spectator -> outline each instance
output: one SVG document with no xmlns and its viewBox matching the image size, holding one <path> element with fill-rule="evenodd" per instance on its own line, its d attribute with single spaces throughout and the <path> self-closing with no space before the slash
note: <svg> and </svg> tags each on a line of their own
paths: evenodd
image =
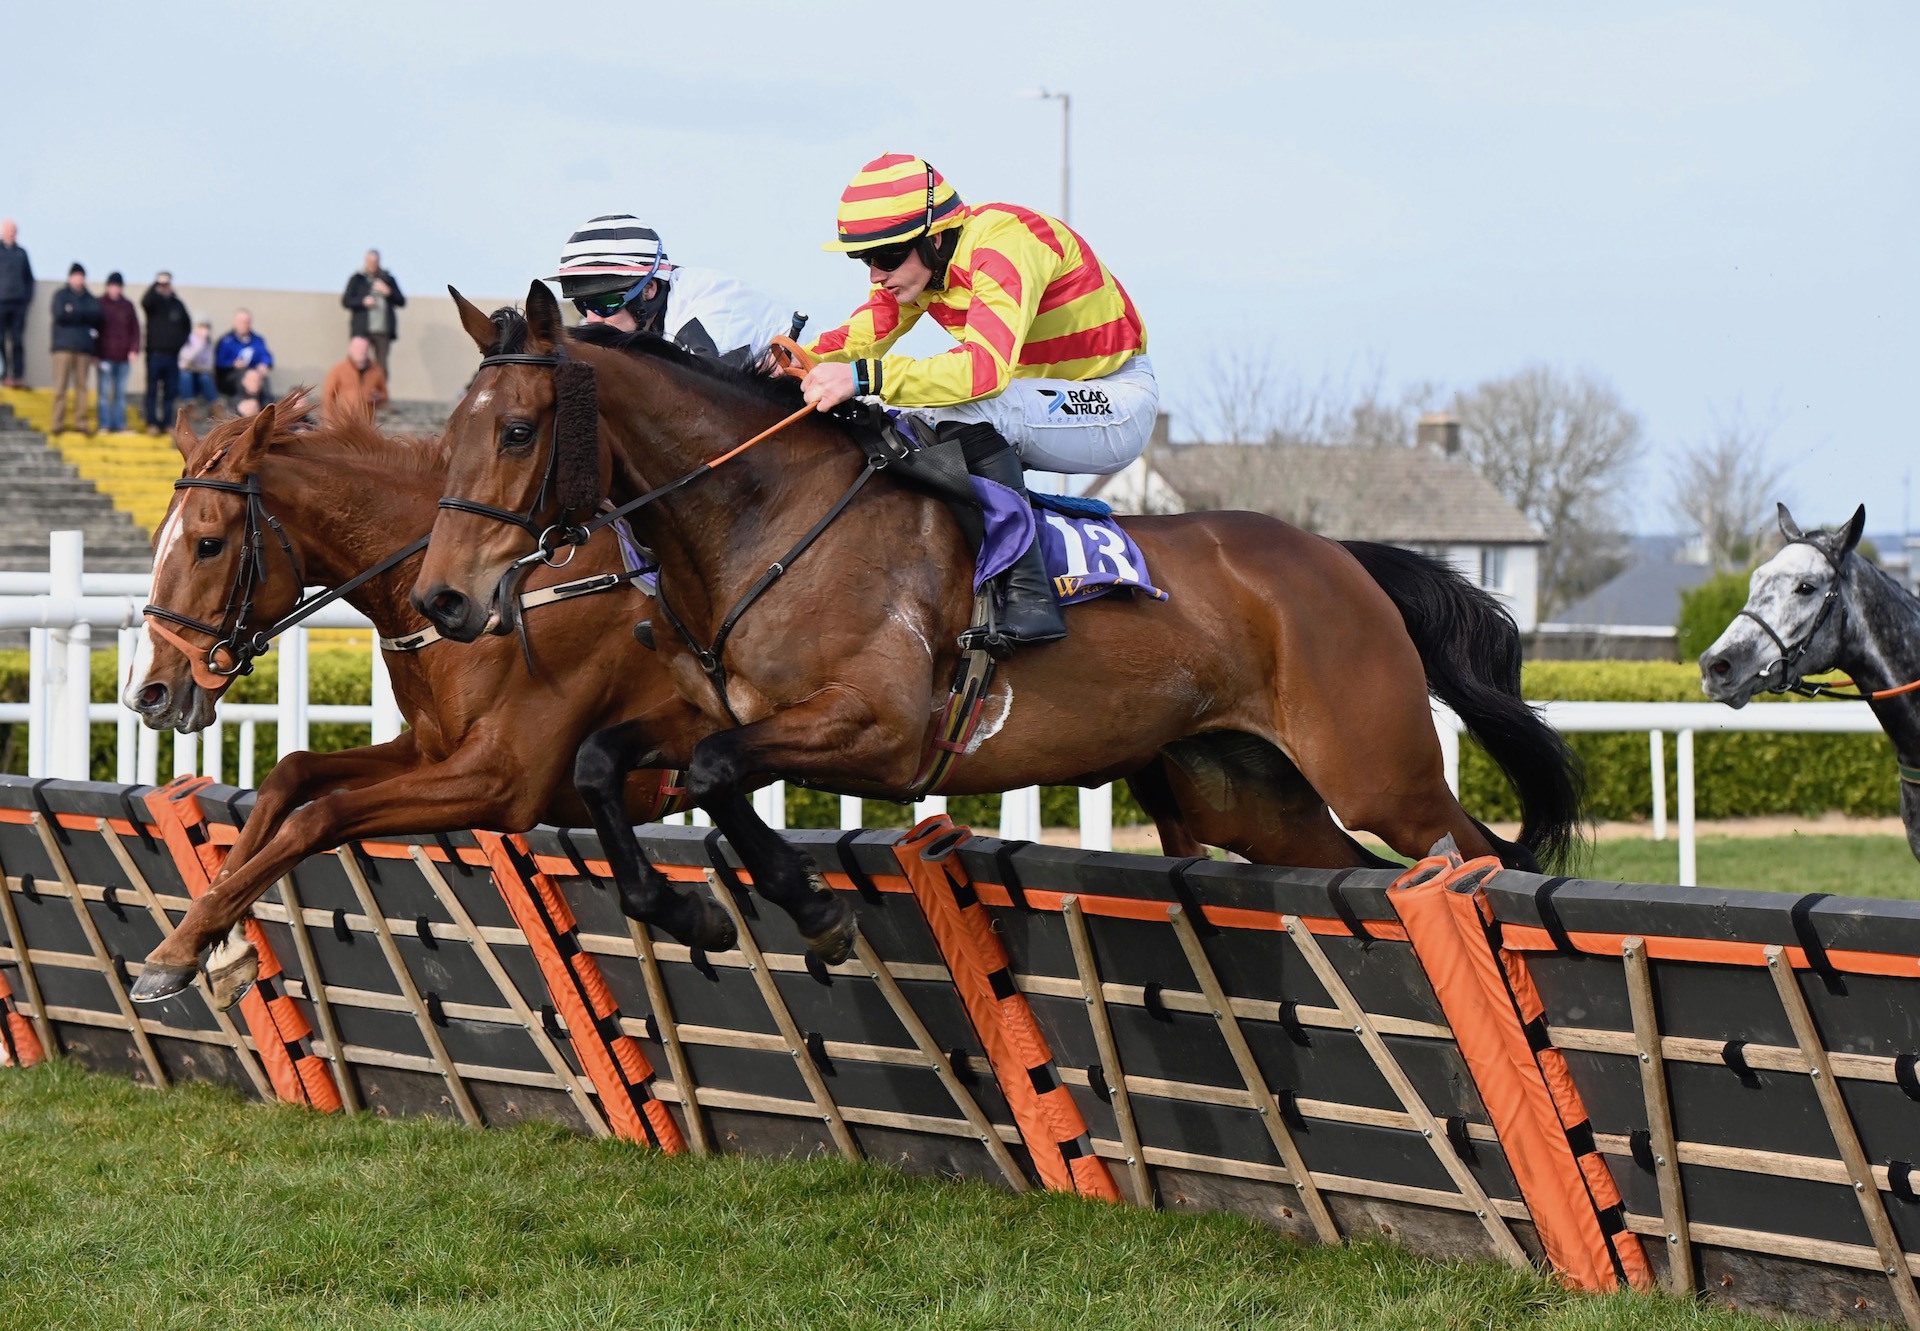
<svg viewBox="0 0 1920 1331">
<path fill-rule="evenodd" d="M 25 357 L 24 334 L 26 319 L 34 293 L 34 277 L 27 251 L 17 243 L 17 226 L 12 218 L 0 218 L 0 388 L 21 388 L 25 386 Z"/>
<path fill-rule="evenodd" d="M 69 386 L 77 400 L 71 414 L 74 426 L 90 435 L 95 433 L 88 411 L 88 385 L 97 348 L 101 314 L 99 301 L 87 289 L 85 267 L 76 261 L 70 268 L 66 285 L 56 292 L 51 303 L 54 392 L 51 433 L 58 434 L 64 431 L 68 417 L 67 403 Z"/>
<path fill-rule="evenodd" d="M 179 394 L 190 406 L 196 399 L 210 410 L 217 400 L 214 370 L 215 349 L 209 321 L 199 321 L 178 354 Z"/>
<path fill-rule="evenodd" d="M 173 288 L 170 273 L 162 270 L 142 296 L 141 306 L 146 316 L 146 383 L 143 414 L 149 433 L 159 434 L 171 423 L 180 387 L 179 359 L 192 327 L 188 310 Z"/>
<path fill-rule="evenodd" d="M 330 369 L 324 380 L 322 394 L 322 418 L 329 424 L 338 425 L 353 419 L 371 422 L 388 401 L 387 379 L 383 369 L 374 361 L 369 338 L 356 336 L 350 339 L 345 358 Z"/>
<path fill-rule="evenodd" d="M 250 366 L 269 370 L 275 363 L 265 338 L 253 332 L 250 312 L 244 308 L 235 311 L 233 328 L 218 341 L 215 353 L 215 385 L 224 396 L 234 397 L 238 395 L 242 375 Z"/>
<path fill-rule="evenodd" d="M 342 296 L 342 305 L 350 310 L 350 336 L 368 338 L 375 361 L 384 375 L 387 371 L 389 346 L 397 336 L 397 319 L 395 311 L 406 304 L 406 299 L 393 275 L 382 267 L 379 251 L 370 249 L 365 254 L 362 268 L 349 278 Z"/>
<path fill-rule="evenodd" d="M 124 282 L 120 272 L 114 270 L 107 278 L 100 306 L 101 321 L 98 342 L 98 411 L 100 428 L 107 432 L 124 432 L 127 428 L 125 389 L 131 363 L 140 348 L 140 323 L 134 304 L 124 297 Z"/>
<path fill-rule="evenodd" d="M 267 376 L 265 370 L 256 365 L 247 367 L 241 374 L 230 406 L 235 414 L 243 417 L 257 414 L 267 402 Z"/>
</svg>

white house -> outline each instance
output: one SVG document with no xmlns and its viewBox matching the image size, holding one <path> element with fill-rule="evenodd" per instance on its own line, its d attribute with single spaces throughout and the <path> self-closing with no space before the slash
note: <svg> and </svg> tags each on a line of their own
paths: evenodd
<svg viewBox="0 0 1920 1331">
<path fill-rule="evenodd" d="M 1537 627 L 1539 555 L 1546 542 L 1538 528 L 1458 455 L 1458 425 L 1448 418 L 1430 417 L 1421 420 L 1420 444 L 1410 447 L 1171 443 L 1162 428 L 1143 457 L 1119 473 L 1097 479 L 1089 492 L 1125 513 L 1166 513 L 1205 509 L 1252 510 L 1267 513 L 1331 538 L 1379 541 L 1445 558 L 1466 577 L 1500 597 L 1524 634 Z"/>
</svg>

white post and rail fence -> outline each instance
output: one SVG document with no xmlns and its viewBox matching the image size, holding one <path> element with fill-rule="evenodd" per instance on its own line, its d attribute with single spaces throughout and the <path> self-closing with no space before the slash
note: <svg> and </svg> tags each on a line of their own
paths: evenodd
<svg viewBox="0 0 1920 1331">
<path fill-rule="evenodd" d="M 134 659 L 149 581 L 146 575 L 85 573 L 81 532 L 56 532 L 51 535 L 48 572 L 0 572 L 0 629 L 30 630 L 29 700 L 0 703 L 0 723 L 26 724 L 28 775 L 85 780 L 90 776 L 94 726 L 115 728 L 115 779 L 123 783 L 158 784 L 160 737 L 118 702 L 92 699 L 90 666 L 95 643 L 114 635 L 116 685 L 124 686 Z M 1698 732 L 1877 733 L 1879 726 L 1864 702 L 1838 702 L 1817 706 L 1757 706 L 1735 711 L 1714 703 L 1553 701 L 1539 704 L 1547 722 L 1565 733 L 1647 733 L 1652 793 L 1650 836 L 1669 840 L 1665 736 L 1676 735 L 1677 785 L 1673 802 L 1680 884 L 1697 882 L 1694 745 Z M 277 640 L 278 690 L 276 703 L 220 703 L 215 722 L 197 736 L 174 736 L 170 776 L 204 773 L 248 787 L 257 784 L 256 741 L 260 726 L 273 726 L 279 756 L 309 746 L 312 724 L 369 724 L 375 743 L 399 735 L 403 725 L 380 650 L 371 646 L 371 701 L 367 704 L 317 704 L 308 700 L 308 630 L 302 625 Z M 1106 850 L 1112 847 L 1112 788 L 1079 791 L 1079 841 L 1082 848 Z M 1039 839 L 1040 791 L 1032 786 L 1003 796 L 999 835 L 1016 839 Z M 1450 711 L 1436 705 L 1435 716 L 1451 787 L 1459 788 L 1460 726 Z M 343 603 L 334 603 L 308 620 L 310 627 L 370 630 L 368 620 Z M 755 794 L 755 806 L 774 826 L 785 826 L 785 786 L 777 784 Z M 838 821 L 847 829 L 863 826 L 863 800 L 842 796 Z M 946 810 L 946 799 L 935 796 L 915 806 L 917 817 Z M 230 733 L 235 754 L 227 760 Z"/>
</svg>

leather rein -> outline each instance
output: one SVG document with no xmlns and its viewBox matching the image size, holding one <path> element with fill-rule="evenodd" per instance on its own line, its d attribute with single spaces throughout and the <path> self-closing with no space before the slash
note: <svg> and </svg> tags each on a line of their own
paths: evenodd
<svg viewBox="0 0 1920 1331">
<path fill-rule="evenodd" d="M 439 507 L 476 515 L 521 528 L 534 538 L 537 549 L 509 565 L 496 590 L 496 604 L 506 604 L 520 581 L 534 565 L 564 563 L 558 552 L 570 552 L 600 529 L 684 488 L 812 414 L 815 408 L 807 404 L 754 436 L 636 498 L 604 510 L 585 523 L 572 522 L 572 513 L 560 513 L 558 521 L 542 526 L 537 516 L 558 486 L 559 438 L 551 442 L 545 475 L 531 507 L 524 514 L 455 496 L 441 498 Z M 727 640 L 747 610 L 767 592 L 853 501 L 882 465 L 870 457 L 858 476 L 814 525 L 758 577 L 724 616 L 710 643 L 702 644 L 668 603 L 663 577 L 654 595 L 664 617 L 692 652 L 734 726 L 742 724 L 731 705 L 723 656 Z M 814 359 L 791 338 L 775 337 L 771 350 L 782 373 L 790 377 L 804 376 Z M 486 356 L 480 363 L 481 370 L 498 365 L 529 365 L 558 371 L 563 364 L 582 364 L 556 352 L 551 354 L 515 353 Z"/>
<path fill-rule="evenodd" d="M 271 532 L 299 586 L 306 586 L 304 572 L 282 525 L 268 510 L 256 474 L 237 482 L 199 475 L 175 480 L 175 490 L 206 489 L 242 495 L 247 500 L 242 554 L 218 625 L 149 602 L 141 610 L 152 631 L 187 656 L 196 685 L 209 691 L 219 690 L 234 678 L 251 673 L 256 659 L 269 651 L 272 641 L 329 605 L 348 596 L 427 548 L 430 531 L 335 587 L 302 597 L 286 615 L 260 631 L 249 628 L 256 594 L 268 577 L 266 535 Z M 519 603 L 522 610 L 630 585 L 638 571 L 593 575 L 526 594 Z M 441 639 L 431 625 L 397 637 L 379 637 L 382 650 L 413 653 Z M 204 650 L 183 636 L 179 628 L 206 635 L 212 641 Z"/>
</svg>

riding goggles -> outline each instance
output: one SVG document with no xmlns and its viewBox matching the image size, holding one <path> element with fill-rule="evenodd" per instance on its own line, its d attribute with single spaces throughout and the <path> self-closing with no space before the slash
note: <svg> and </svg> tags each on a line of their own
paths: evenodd
<svg viewBox="0 0 1920 1331">
<path fill-rule="evenodd" d="M 604 319 L 618 314 L 628 303 L 628 293 L 624 288 L 587 296 L 573 298 L 574 306 L 582 316 L 597 315 Z"/>
<path fill-rule="evenodd" d="M 852 252 L 850 257 L 860 264 L 890 273 L 899 268 L 917 250 L 918 238 L 911 240 Z"/>
</svg>

